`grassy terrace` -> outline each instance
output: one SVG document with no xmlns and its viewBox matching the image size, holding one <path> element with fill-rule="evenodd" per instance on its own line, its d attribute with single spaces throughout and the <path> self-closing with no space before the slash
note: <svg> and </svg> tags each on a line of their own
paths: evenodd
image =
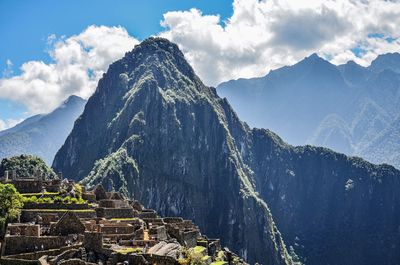
<svg viewBox="0 0 400 265">
<path fill-rule="evenodd" d="M 138 219 L 139 218 L 111 218 L 112 221 L 134 221 Z"/>
<path fill-rule="evenodd" d="M 39 197 L 43 195 L 46 196 L 55 196 L 59 195 L 59 192 L 46 192 L 42 193 L 22 193 L 21 195 L 25 197 L 30 197 L 34 196 Z"/>
<path fill-rule="evenodd" d="M 213 262 L 209 265 L 222 265 L 229 264 L 225 261 L 216 261 L 214 262 Z"/>
<path fill-rule="evenodd" d="M 126 247 L 128 248 L 124 248 L 113 250 L 116 252 L 120 254 L 124 254 L 137 253 L 142 253 L 143 249 L 144 248 L 140 248 Z"/>
<path fill-rule="evenodd" d="M 64 209 L 23 209 L 23 211 L 36 212 L 66 212 L 70 211 L 75 212 L 95 212 L 95 210 L 91 209 L 80 209 L 76 210 Z"/>
</svg>

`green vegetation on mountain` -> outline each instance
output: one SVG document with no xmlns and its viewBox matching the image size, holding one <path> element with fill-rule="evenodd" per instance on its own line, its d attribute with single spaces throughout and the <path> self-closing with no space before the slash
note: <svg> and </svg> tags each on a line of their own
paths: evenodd
<svg viewBox="0 0 400 265">
<path fill-rule="evenodd" d="M 5 171 L 9 171 L 9 177 L 11 178 L 12 171 L 16 170 L 16 176 L 19 177 L 42 176 L 46 179 L 51 179 L 56 177 L 55 172 L 48 166 L 46 164 L 42 159 L 36 156 L 28 155 L 21 155 L 2 159 L 0 166 L 0 176 L 5 176 Z"/>
</svg>

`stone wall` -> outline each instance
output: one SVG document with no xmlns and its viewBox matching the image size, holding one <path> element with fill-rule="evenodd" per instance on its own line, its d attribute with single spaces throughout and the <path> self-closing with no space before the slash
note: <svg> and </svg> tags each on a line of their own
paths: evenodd
<svg viewBox="0 0 400 265">
<path fill-rule="evenodd" d="M 164 225 L 163 219 L 161 218 L 143 218 L 142 220 L 148 225 L 152 224 L 153 225 Z"/>
<path fill-rule="evenodd" d="M 42 191 L 43 183 L 42 185 L 42 180 L 36 179 L 16 179 L 12 181 L 12 183 L 18 191 L 18 192 L 23 193 L 37 193 Z"/>
<path fill-rule="evenodd" d="M 166 223 L 183 223 L 183 218 L 179 217 L 164 217 L 163 220 Z"/>
<path fill-rule="evenodd" d="M 129 205 L 127 201 L 123 200 L 118 200 L 106 199 L 108 200 L 103 200 L 99 201 L 99 207 L 108 208 L 125 208 L 129 207 Z"/>
<path fill-rule="evenodd" d="M 118 223 L 116 224 L 100 224 L 99 227 L 99 231 L 105 234 L 130 234 L 134 233 L 134 228 L 132 225 L 128 224 L 122 224 L 124 223 L 118 224 Z"/>
<path fill-rule="evenodd" d="M 135 200 L 136 201 L 132 201 L 131 204 L 131 205 L 135 210 L 139 211 L 142 211 L 143 207 L 140 203 L 141 202 L 139 202 Z"/>
<path fill-rule="evenodd" d="M 8 224 L 7 228 L 9 232 L 10 235 L 15 235 L 30 236 L 34 236 L 39 237 L 40 235 L 40 226 L 38 225 L 34 225 L 27 223 L 10 223 L 12 224 Z"/>
<path fill-rule="evenodd" d="M 153 210 L 146 209 L 141 212 L 140 211 L 138 217 L 142 219 L 147 218 L 157 218 L 157 213 Z"/>
<path fill-rule="evenodd" d="M 24 209 L 60 209 L 77 210 L 88 209 L 90 208 L 88 204 L 86 203 L 75 204 L 53 203 L 24 203 Z"/>
<path fill-rule="evenodd" d="M 197 244 L 197 239 L 199 235 L 199 232 L 197 231 L 186 231 L 182 233 L 182 242 L 183 242 L 185 246 L 190 247 L 188 248 L 195 247 Z"/>
<path fill-rule="evenodd" d="M 169 237 L 167 235 L 167 231 L 165 227 L 166 226 L 154 226 L 156 227 L 151 227 L 149 230 L 150 237 L 153 238 L 153 236 L 156 240 L 160 241 L 165 240 Z"/>
<path fill-rule="evenodd" d="M 41 251 L 26 253 L 11 255 L 10 255 L 6 257 L 10 259 L 27 260 L 38 260 L 40 257 L 45 256 L 54 256 L 58 255 L 63 252 L 70 249 L 78 248 L 82 245 L 80 244 L 75 244 L 77 245 L 65 246 L 58 249 L 52 249 Z"/>
<path fill-rule="evenodd" d="M 96 200 L 96 195 L 94 193 L 90 192 L 84 192 L 82 195 L 82 197 L 83 199 L 88 201 L 91 202 L 95 202 Z"/>
<path fill-rule="evenodd" d="M 21 213 L 21 217 L 20 218 L 21 222 L 29 222 L 37 219 L 35 218 L 39 215 L 53 213 L 58 215 L 58 217 L 59 217 L 63 216 L 66 212 L 65 210 L 63 211 L 56 210 L 52 211 L 47 210 L 43 209 L 35 210 L 24 209 Z M 91 210 L 85 210 L 81 211 L 74 211 L 75 214 L 80 218 L 88 218 L 86 219 L 92 218 L 96 218 L 96 212 Z"/>
<path fill-rule="evenodd" d="M 84 239 L 83 243 L 84 247 L 90 250 L 97 251 L 101 251 L 103 247 L 103 233 L 95 232 L 85 232 L 84 235 Z"/>
<path fill-rule="evenodd" d="M 70 259 L 68 260 L 64 260 L 58 263 L 58 265 L 96 265 L 98 264 L 82 261 L 84 260 L 78 259 Z"/>
<path fill-rule="evenodd" d="M 48 225 L 49 225 L 53 222 L 55 222 L 59 220 L 59 216 L 57 214 L 51 213 L 44 213 L 42 214 L 41 214 L 39 219 L 41 219 L 41 224 Z"/>
<path fill-rule="evenodd" d="M 53 249 L 57 249 L 61 247 L 66 246 L 66 242 L 71 239 L 68 237 L 47 236 L 43 237 L 22 236 L 6 236 L 4 242 L 5 247 L 4 250 L 4 255 L 10 255 L 23 253 L 32 252 L 43 250 Z"/>
<path fill-rule="evenodd" d="M 96 212 L 98 217 L 107 218 L 109 219 L 114 218 L 133 218 L 134 216 L 134 212 L 132 208 L 96 208 Z"/>
<path fill-rule="evenodd" d="M 35 260 L 25 260 L 21 259 L 11 258 L 2 257 L 0 260 L 0 265 L 39 265 L 39 261 Z"/>
<path fill-rule="evenodd" d="M 71 211 L 64 214 L 57 223 L 53 223 L 51 224 L 50 229 L 51 235 L 58 235 L 65 236 L 71 234 L 83 234 L 85 230 L 85 227 L 81 220 Z"/>
</svg>

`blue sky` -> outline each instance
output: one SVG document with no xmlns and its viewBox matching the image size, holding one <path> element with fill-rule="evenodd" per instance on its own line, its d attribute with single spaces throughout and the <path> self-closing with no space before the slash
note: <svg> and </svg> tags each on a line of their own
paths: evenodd
<svg viewBox="0 0 400 265">
<path fill-rule="evenodd" d="M 231 79 L 257 77 L 264 75 L 273 69 L 293 64 L 315 52 L 334 64 L 341 64 L 350 60 L 367 67 L 378 54 L 400 51 L 400 2 L 377 0 L 364 1 L 342 0 L 333 1 L 319 0 L 206 0 L 148 0 L 144 1 L 60 0 L 56 1 L 44 0 L 0 0 L 0 130 L 13 125 L 17 121 L 35 114 L 49 112 L 69 96 L 73 94 L 88 98 L 96 88 L 97 82 L 110 63 L 120 58 L 138 42 L 151 35 L 162 36 L 178 44 L 188 61 L 205 84 L 213 86 Z M 54 35 L 52 43 L 48 44 L 48 37 Z"/>
<path fill-rule="evenodd" d="M 123 25 L 131 35 L 139 39 L 143 39 L 162 30 L 160 22 L 164 13 L 175 10 L 187 10 L 193 7 L 200 9 L 205 14 L 219 14 L 223 20 L 232 14 L 232 2 L 228 0 L 209 1 L 199 0 L 164 0 L 128 1 L 116 0 L 112 1 L 98 0 L 63 0 L 59 1 L 41 0 L 30 1 L 18 0 L 2 1 L 0 3 L 0 35 L 3 39 L 0 43 L 0 59 L 3 69 L 6 65 L 6 60 L 10 59 L 16 67 L 28 60 L 48 60 L 47 54 L 44 50 L 47 37 L 52 34 L 69 36 L 81 32 L 88 26 L 93 24 L 110 26 Z"/>
<path fill-rule="evenodd" d="M 50 57 L 46 50 L 47 37 L 52 34 L 59 36 L 70 36 L 81 32 L 90 25 L 123 26 L 131 35 L 140 40 L 161 31 L 160 22 L 163 18 L 163 14 L 169 11 L 180 10 L 187 10 L 194 7 L 202 10 L 204 14 L 219 14 L 223 20 L 232 14 L 232 2 L 228 0 L 209 1 L 195 0 L 166 0 L 126 1 L 118 0 L 114 1 L 96 0 L 64 0 L 60 1 L 40 0 L 31 1 L 17 0 L 4 1 L 0 0 L 0 75 L 7 67 L 7 59 L 13 63 L 12 69 L 15 75 L 19 73 L 19 67 L 25 62 L 31 60 L 41 60 L 49 63 Z M 26 108 L 23 104 L 5 99 L 0 99 L 0 119 L 17 119 L 28 115 Z"/>
</svg>

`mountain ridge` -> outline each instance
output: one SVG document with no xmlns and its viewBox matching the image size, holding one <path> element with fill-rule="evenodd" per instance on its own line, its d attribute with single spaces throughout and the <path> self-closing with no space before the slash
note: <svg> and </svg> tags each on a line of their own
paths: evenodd
<svg viewBox="0 0 400 265">
<path fill-rule="evenodd" d="M 42 157 L 49 166 L 53 159 L 55 154 L 65 140 L 72 127 L 75 120 L 81 113 L 83 111 L 83 107 L 86 101 L 76 96 L 69 96 L 59 107 L 47 114 L 40 114 L 30 117 L 13 127 L 0 132 L 0 159 L 3 158 L 23 154 L 30 154 Z"/>
<path fill-rule="evenodd" d="M 328 149 L 309 146 L 295 147 L 285 143 L 277 134 L 265 129 L 252 129 L 238 117 L 228 101 L 219 97 L 214 88 L 204 86 L 175 44 L 159 38 L 146 40 L 109 67 L 63 146 L 56 155 L 53 165 L 56 171 L 61 171 L 66 177 L 75 179 L 90 187 L 100 183 L 107 189 L 119 191 L 128 196 L 142 201 L 146 207 L 153 208 L 165 216 L 172 214 L 191 218 L 207 235 L 220 237 L 222 242 L 250 262 L 263 262 L 267 264 L 293 264 L 299 260 L 308 264 L 374 264 L 378 261 L 382 264 L 389 264 L 400 257 L 397 248 L 398 235 L 388 237 L 394 228 L 391 220 L 398 220 L 400 211 L 400 195 L 394 191 L 400 186 L 400 172 L 390 166 L 376 166 L 357 158 L 351 158 Z M 347 242 L 358 243 L 353 255 L 337 255 L 345 252 L 349 246 Z M 388 218 L 377 223 L 372 216 L 377 213 Z M 342 218 L 353 212 L 357 212 L 353 219 Z M 365 252 L 368 246 L 378 250 L 374 252 Z M 329 209 L 336 209 L 334 217 Z M 393 243 L 396 248 L 389 248 Z"/>
<path fill-rule="evenodd" d="M 324 146 L 349 155 L 362 155 L 374 162 L 381 162 L 386 160 L 376 159 L 377 155 L 371 156 L 365 156 L 362 150 L 393 122 L 397 116 L 400 105 L 400 75 L 395 68 L 400 62 L 398 53 L 378 56 L 372 63 L 370 67 L 363 67 L 352 61 L 336 66 L 316 55 L 312 55 L 293 65 L 284 67 L 271 71 L 263 77 L 259 78 L 241 79 L 224 82 L 217 86 L 218 95 L 226 97 L 237 111 L 240 117 L 254 127 L 267 127 L 278 133 L 288 142 L 295 145 L 311 144 Z M 332 119 L 327 119 L 334 114 L 345 122 L 340 125 Z M 355 125 L 360 125 L 363 121 L 364 130 L 353 131 Z M 400 160 L 389 160 L 395 166 L 400 167 Z"/>
</svg>

